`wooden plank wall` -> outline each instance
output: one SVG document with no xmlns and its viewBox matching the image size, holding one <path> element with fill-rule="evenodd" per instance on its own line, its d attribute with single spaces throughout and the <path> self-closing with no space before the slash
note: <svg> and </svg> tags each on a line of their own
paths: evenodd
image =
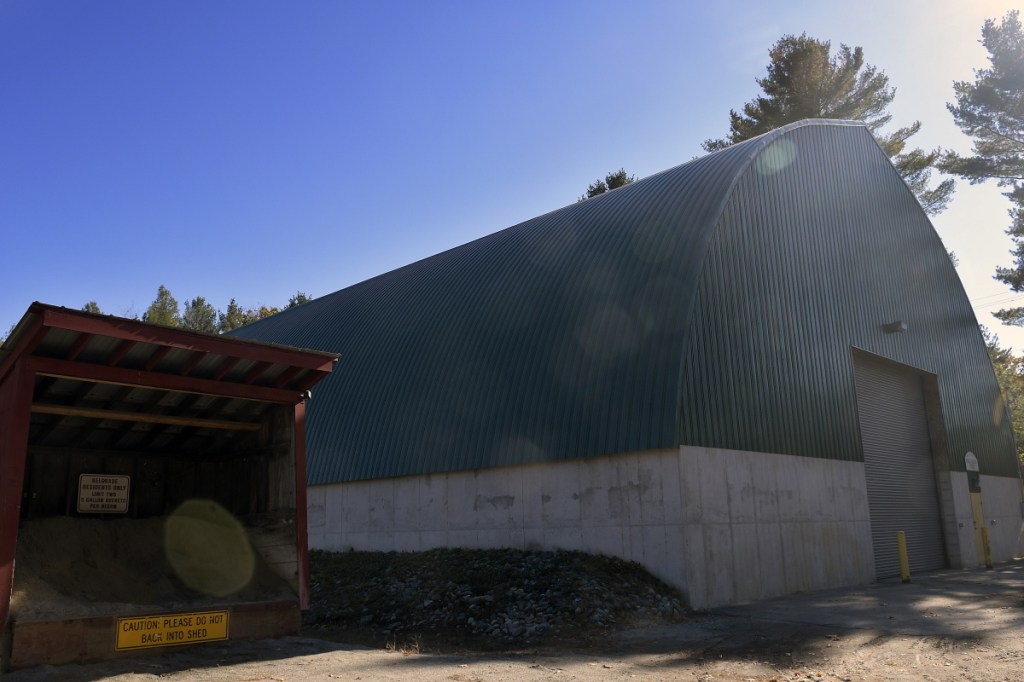
<svg viewBox="0 0 1024 682">
<path fill-rule="evenodd" d="M 155 455 L 150 453 L 30 447 L 23 496 L 22 518 L 31 518 L 58 515 L 76 516 L 78 482 L 80 474 L 97 473 L 131 476 L 131 486 L 128 517 L 137 518 L 166 515 L 187 499 L 200 498 L 215 500 L 237 516 L 294 509 L 294 473 L 291 468 L 293 459 L 289 442 L 260 446 L 245 453 L 227 454 L 213 453 L 209 456 L 175 455 Z"/>
<path fill-rule="evenodd" d="M 261 471 L 266 471 L 270 502 L 272 509 L 294 511 L 296 507 L 295 456 L 293 440 L 294 424 L 294 409 L 290 406 L 275 409 L 259 434 L 261 447 L 267 454 L 267 467 Z M 300 581 L 295 522 L 296 516 L 293 512 L 287 519 L 279 517 L 273 520 L 273 527 L 260 534 L 258 544 L 254 542 L 254 548 L 272 569 L 299 593 Z"/>
<path fill-rule="evenodd" d="M 115 650 L 117 615 L 69 620 L 28 622 L 15 624 L 13 631 L 13 644 L 10 662 L 11 670 L 43 664 L 58 665 L 136 656 L 153 656 L 155 651 L 166 650 L 167 647 L 134 651 L 119 652 Z M 238 604 L 224 606 L 229 612 L 229 639 L 270 638 L 297 634 L 300 626 L 300 612 L 296 601 L 250 604 Z"/>
</svg>

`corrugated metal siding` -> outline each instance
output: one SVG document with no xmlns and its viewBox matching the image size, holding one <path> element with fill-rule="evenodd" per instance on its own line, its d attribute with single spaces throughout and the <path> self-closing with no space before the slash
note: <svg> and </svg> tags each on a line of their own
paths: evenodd
<svg viewBox="0 0 1024 682">
<path fill-rule="evenodd" d="M 962 456 L 968 449 L 978 454 L 984 474 L 1017 476 L 1017 466 L 1007 418 L 993 426 L 992 412 L 998 389 L 971 307 L 940 240 L 908 189 L 864 128 L 802 125 L 779 139 L 792 161 L 780 169 L 754 162 L 739 180 L 722 213 L 698 287 L 681 384 L 680 425 L 682 443 L 858 461 L 863 458 L 856 416 L 851 347 L 856 347 L 938 375 L 952 468 L 963 470 Z M 898 320 L 909 323 L 908 333 L 884 334 L 881 325 Z"/>
<path fill-rule="evenodd" d="M 325 297 L 234 332 L 238 336 L 336 352 L 342 357 L 333 374 L 318 386 L 308 409 L 309 481 L 319 483 L 513 464 L 668 447 L 678 444 L 676 410 L 679 358 L 696 282 L 715 217 L 739 168 L 747 162 L 751 148 L 736 147 L 538 218 Z"/>
<path fill-rule="evenodd" d="M 859 422 L 863 440 L 866 484 L 870 514 L 876 579 L 900 574 L 897 533 L 902 530 L 905 535 L 909 565 L 912 573 L 943 568 L 946 564 L 933 456 L 931 449 L 921 376 L 907 369 L 860 354 L 855 357 L 855 369 Z"/>
</svg>

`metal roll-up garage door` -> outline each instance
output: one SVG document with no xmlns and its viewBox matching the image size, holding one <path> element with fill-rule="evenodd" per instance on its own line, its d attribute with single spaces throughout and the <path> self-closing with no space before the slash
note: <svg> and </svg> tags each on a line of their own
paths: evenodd
<svg viewBox="0 0 1024 682">
<path fill-rule="evenodd" d="M 899 562 L 896 537 L 898 531 L 905 531 L 911 572 L 945 568 L 945 556 L 936 482 L 921 375 L 899 365 L 857 355 L 854 364 L 860 424 L 863 443 L 866 479 L 877 579 L 899 575 Z"/>
</svg>

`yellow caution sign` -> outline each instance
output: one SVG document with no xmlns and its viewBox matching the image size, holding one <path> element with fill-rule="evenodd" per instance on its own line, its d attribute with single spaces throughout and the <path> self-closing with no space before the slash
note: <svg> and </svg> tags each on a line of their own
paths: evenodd
<svg viewBox="0 0 1024 682">
<path fill-rule="evenodd" d="M 170 646 L 222 640 L 226 640 L 228 636 L 229 613 L 225 611 L 204 612 L 121 618 L 117 619 L 116 651 Z"/>
</svg>

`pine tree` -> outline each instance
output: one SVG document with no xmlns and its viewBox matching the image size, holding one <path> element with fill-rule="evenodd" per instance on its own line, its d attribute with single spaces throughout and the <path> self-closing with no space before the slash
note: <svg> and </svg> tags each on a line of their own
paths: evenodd
<svg viewBox="0 0 1024 682">
<path fill-rule="evenodd" d="M 996 278 L 1017 292 L 1024 291 L 1024 37 L 1019 12 L 1015 10 L 1006 14 L 1001 21 L 987 20 L 982 27 L 982 43 L 989 53 L 990 68 L 975 70 L 975 82 L 958 81 L 953 84 L 957 102 L 947 105 L 961 131 L 973 138 L 973 154 L 969 157 L 947 152 L 942 161 L 942 170 L 965 177 L 972 185 L 992 179 L 1007 190 L 1003 193 L 1011 200 L 1011 226 L 1006 230 L 1014 242 L 1014 267 L 997 267 Z M 1009 324 L 1024 325 L 1024 307 L 999 310 L 994 316 Z"/>
<path fill-rule="evenodd" d="M 81 310 L 85 312 L 96 314 L 103 314 L 99 307 L 96 301 L 90 301 L 82 306 Z"/>
<path fill-rule="evenodd" d="M 142 320 L 152 324 L 175 327 L 180 325 L 179 304 L 167 288 L 161 284 L 158 289 L 157 297 L 143 315 Z"/>
<path fill-rule="evenodd" d="M 286 309 L 296 307 L 305 303 L 312 301 L 313 297 L 309 296 L 300 290 L 295 295 L 290 297 Z"/>
<path fill-rule="evenodd" d="M 190 301 L 186 301 L 180 323 L 183 328 L 201 332 L 214 333 L 218 332 L 217 310 L 202 297 L 197 297 Z"/>
<path fill-rule="evenodd" d="M 233 297 L 229 302 L 226 311 L 218 314 L 219 321 L 218 326 L 220 332 L 225 333 L 237 328 L 246 323 L 244 316 L 244 310 L 239 306 Z"/>
<path fill-rule="evenodd" d="M 785 35 L 771 47 L 767 77 L 755 79 L 764 94 L 745 104 L 741 114 L 730 110 L 730 134 L 724 138 L 707 140 L 702 144 L 706 151 L 713 152 L 800 120 L 814 118 L 857 120 L 864 122 L 929 215 L 938 214 L 946 208 L 954 189 L 954 182 L 949 178 L 930 188 L 931 171 L 938 161 L 942 150 L 924 151 L 920 149 L 907 150 L 907 140 L 921 129 L 919 120 L 887 135 L 881 131 L 892 119 L 887 110 L 896 93 L 885 73 L 864 62 L 863 48 L 841 45 L 835 55 L 831 56 L 831 42 L 818 40 L 805 35 Z"/>
<path fill-rule="evenodd" d="M 221 333 L 226 333 L 244 325 L 270 316 L 280 312 L 280 308 L 264 305 L 246 309 L 239 306 L 233 297 L 229 302 L 226 312 L 219 314 L 219 323 L 218 328 Z"/>
<path fill-rule="evenodd" d="M 632 183 L 636 180 L 636 177 L 628 174 L 622 167 L 617 171 L 608 173 L 603 180 L 600 178 L 588 186 L 586 194 L 578 199 L 579 202 Z"/>
</svg>

